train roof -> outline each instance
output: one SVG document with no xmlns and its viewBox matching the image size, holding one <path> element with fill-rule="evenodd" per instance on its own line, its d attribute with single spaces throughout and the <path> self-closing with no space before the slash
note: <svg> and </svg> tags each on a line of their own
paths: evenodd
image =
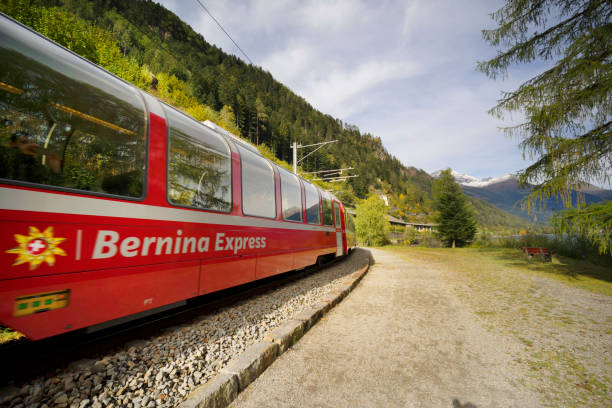
<svg viewBox="0 0 612 408">
<path fill-rule="evenodd" d="M 262 155 L 261 154 L 258 149 L 253 145 L 249 143 L 216 124 L 209 120 L 205 120 L 207 121 L 200 122 L 216 132 L 221 134 L 228 139 L 246 149 L 258 155 Z"/>
</svg>

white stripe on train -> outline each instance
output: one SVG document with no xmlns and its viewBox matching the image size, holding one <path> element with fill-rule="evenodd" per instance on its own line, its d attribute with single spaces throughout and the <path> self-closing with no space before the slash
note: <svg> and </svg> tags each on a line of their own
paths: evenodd
<svg viewBox="0 0 612 408">
<path fill-rule="evenodd" d="M 186 222 L 252 227 L 335 232 L 335 227 L 320 226 L 230 215 L 178 208 L 171 208 L 147 205 L 137 202 L 132 203 L 99 198 L 67 195 L 51 192 L 44 192 L 0 187 L 0 209 L 11 210 L 97 216 L 152 220 Z"/>
</svg>

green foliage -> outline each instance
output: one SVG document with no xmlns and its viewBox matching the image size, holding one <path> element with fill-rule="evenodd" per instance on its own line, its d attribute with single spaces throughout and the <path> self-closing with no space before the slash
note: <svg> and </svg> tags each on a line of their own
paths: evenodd
<svg viewBox="0 0 612 408">
<path fill-rule="evenodd" d="M 568 232 L 570 235 L 583 238 L 592 242 L 597 246 L 599 252 L 603 254 L 612 254 L 612 200 L 594 204 L 581 208 L 572 208 L 556 214 L 553 218 L 553 224 L 556 230 L 562 232 Z"/>
<path fill-rule="evenodd" d="M 449 168 L 441 173 L 440 177 L 434 182 L 433 190 L 436 214 L 434 220 L 437 224 L 436 228 L 438 237 L 443 241 L 446 246 L 458 247 L 465 246 L 473 240 L 476 232 L 476 222 L 471 210 L 468 206 L 467 200 L 460 187 L 455 181 Z"/>
<path fill-rule="evenodd" d="M 435 248 L 439 248 L 444 246 L 437 233 L 429 231 L 423 231 L 418 233 L 417 240 L 417 245 L 420 247 Z"/>
<path fill-rule="evenodd" d="M 114 22 L 109 32 L 105 29 L 72 14 L 79 11 L 93 19 L 94 14 L 86 3 L 68 2 L 63 6 L 71 12 L 60 9 L 34 5 L 35 1 L 15 0 L 1 0 L 0 10 L 78 54 L 101 66 L 109 71 L 144 90 L 152 93 L 168 103 L 182 110 L 200 121 L 211 120 L 232 133 L 240 134 L 232 108 L 224 106 L 219 112 L 200 102 L 191 93 L 190 86 L 172 73 L 158 72 L 155 76 L 146 64 L 142 66 L 134 57 L 126 54 L 131 44 L 138 41 L 149 42 L 145 39 L 137 36 L 132 24 L 111 10 L 103 12 L 104 18 Z M 157 85 L 152 88 L 153 78 L 157 79 Z M 40 2 L 43 4 L 56 2 Z"/>
<path fill-rule="evenodd" d="M 404 244 L 409 245 L 415 244 L 417 242 L 418 234 L 415 228 L 411 227 L 406 227 L 404 235 Z"/>
<path fill-rule="evenodd" d="M 509 230 L 518 232 L 520 229 L 539 230 L 544 231 L 547 226 L 532 223 L 520 217 L 503 210 L 484 200 L 475 197 L 467 196 L 466 197 L 468 201 L 474 209 L 475 216 L 479 226 L 496 231 Z"/>
<path fill-rule="evenodd" d="M 612 257 L 607 254 L 601 254 L 591 240 L 578 236 L 561 236 L 550 234 L 527 234 L 516 237 L 507 237 L 493 241 L 493 246 L 505 248 L 512 248 L 519 249 L 523 247 L 540 247 L 547 248 L 555 254 L 559 254 L 570 258 L 579 259 L 585 259 L 599 265 L 612 267 Z"/>
<path fill-rule="evenodd" d="M 357 237 L 359 241 L 368 245 L 377 246 L 382 245 L 386 243 L 389 229 L 389 223 L 387 220 L 387 208 L 385 203 L 381 198 L 376 195 L 372 195 L 358 203 L 356 210 L 357 217 L 355 223 Z"/>
<path fill-rule="evenodd" d="M 385 191 L 391 200 L 391 214 L 405 220 L 428 222 L 432 213 L 432 178 L 422 170 L 403 166 L 399 160 L 388 153 L 379 138 L 316 110 L 303 99 L 275 80 L 268 72 L 243 62 L 208 43 L 175 15 L 154 2 L 141 0 L 128 2 L 116 0 L 0 0 L 0 10 L 176 107 L 200 121 L 209 120 L 257 145 L 264 156 L 289 169 L 291 158 L 290 142 L 294 140 L 307 144 L 336 139 L 340 141 L 304 159 L 299 170 L 304 172 L 336 168 L 353 167 L 360 176 L 341 183 L 313 182 L 332 192 L 348 206 L 355 206 L 358 197 L 364 198 L 373 190 Z M 500 225 L 517 228 L 516 222 L 482 202 L 473 202 L 478 211 L 480 224 L 489 226 Z"/>
<path fill-rule="evenodd" d="M 471 247 L 482 248 L 489 248 L 494 246 L 494 244 L 492 240 L 491 234 L 489 231 L 483 230 L 478 233 L 476 238 L 472 243 Z"/>
<path fill-rule="evenodd" d="M 15 341 L 25 336 L 22 333 L 18 332 L 6 327 L 2 326 L 0 326 L 0 344 L 6 343 L 10 341 Z"/>
<path fill-rule="evenodd" d="M 69 49 L 143 89 L 148 86 L 146 82 L 146 75 L 142 68 L 134 61 L 124 58 L 116 44 L 115 40 L 111 34 L 69 13 L 53 8 L 47 8 L 33 5 L 29 2 L 17 0 L 13 1 L 3 1 L 0 10 Z"/>
<path fill-rule="evenodd" d="M 290 142 L 294 140 L 308 144 L 334 139 L 340 141 L 307 158 L 301 163 L 303 171 L 310 171 L 352 167 L 359 177 L 328 186 L 336 195 L 348 198 L 350 202 L 356 202 L 355 197 L 366 197 L 371 186 L 378 187 L 385 181 L 396 191 L 405 191 L 411 189 L 408 183 L 410 171 L 386 151 L 379 137 L 360 132 L 358 128 L 317 111 L 303 99 L 278 82 L 267 72 L 255 66 L 248 65 L 208 43 L 175 15 L 152 1 L 90 0 L 0 0 L 1 9 L 26 24 L 32 25 L 21 17 L 30 14 L 30 8 L 37 9 L 58 10 L 75 19 L 105 31 L 114 42 L 107 51 L 114 61 L 131 60 L 141 69 L 145 85 L 140 86 L 199 119 L 208 119 L 258 145 L 265 144 L 278 160 L 291 162 Z M 98 63 L 91 53 L 83 52 L 82 47 L 74 50 Z M 12 13 L 7 4 L 19 4 L 18 13 Z M 157 90 L 150 87 L 153 76 L 158 80 Z M 125 78 L 122 74 L 104 65 L 108 69 Z M 56 26 L 57 37 L 61 32 L 60 27 Z"/>
<path fill-rule="evenodd" d="M 536 161 L 519 174 L 519 182 L 537 184 L 523 204 L 528 210 L 538 204 L 542 207 L 549 197 L 560 197 L 567 208 L 572 206 L 572 191 L 578 190 L 583 181 L 608 182 L 612 173 L 612 2 L 604 0 L 506 0 L 506 4 L 492 15 L 499 27 L 483 31 L 483 37 L 492 45 L 505 47 L 495 58 L 478 64 L 480 70 L 491 77 L 505 76 L 510 65 L 517 63 L 529 63 L 539 59 L 552 61 L 552 67 L 530 79 L 513 92 L 506 92 L 490 113 L 502 118 L 505 112 L 520 112 L 525 118 L 524 123 L 505 129 L 507 135 L 519 137 L 524 155 Z M 581 233 L 595 242 L 602 251 L 610 251 L 609 233 L 604 233 L 606 227 L 595 222 L 612 217 L 611 207 L 604 206 L 591 210 L 582 208 L 584 203 L 578 202 L 578 210 L 562 212 L 555 223 L 559 233 Z"/>
</svg>

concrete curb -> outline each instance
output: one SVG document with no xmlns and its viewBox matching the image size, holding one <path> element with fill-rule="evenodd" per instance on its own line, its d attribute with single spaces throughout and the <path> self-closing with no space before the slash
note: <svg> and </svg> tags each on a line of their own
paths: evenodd
<svg viewBox="0 0 612 408">
<path fill-rule="evenodd" d="M 357 271 L 351 274 L 341 288 L 322 297 L 320 301 L 310 308 L 304 310 L 271 332 L 261 341 L 253 345 L 240 355 L 229 362 L 227 366 L 221 370 L 216 377 L 195 389 L 179 406 L 179 408 L 223 408 L 229 405 L 237 396 L 239 392 L 243 390 L 252 382 L 283 353 L 292 346 L 324 315 L 352 291 L 367 272 L 370 266 L 369 262 Z"/>
</svg>

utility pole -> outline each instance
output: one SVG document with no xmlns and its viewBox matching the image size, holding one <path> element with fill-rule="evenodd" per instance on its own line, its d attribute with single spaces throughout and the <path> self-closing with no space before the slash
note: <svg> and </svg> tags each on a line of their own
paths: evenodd
<svg viewBox="0 0 612 408">
<path fill-rule="evenodd" d="M 295 140 L 292 144 L 293 154 L 293 161 L 292 159 L 293 165 L 293 173 L 297 175 L 297 152 L 298 146 L 296 141 Z"/>
<path fill-rule="evenodd" d="M 292 144 L 293 154 L 293 173 L 297 175 L 297 165 L 307 157 L 315 152 L 325 145 L 332 143 L 337 142 L 337 140 L 328 141 L 309 145 L 303 145 L 305 146 L 299 145 L 295 140 Z M 299 161 L 297 158 L 297 149 L 302 148 L 314 147 L 315 146 L 319 146 L 303 157 Z"/>
</svg>

